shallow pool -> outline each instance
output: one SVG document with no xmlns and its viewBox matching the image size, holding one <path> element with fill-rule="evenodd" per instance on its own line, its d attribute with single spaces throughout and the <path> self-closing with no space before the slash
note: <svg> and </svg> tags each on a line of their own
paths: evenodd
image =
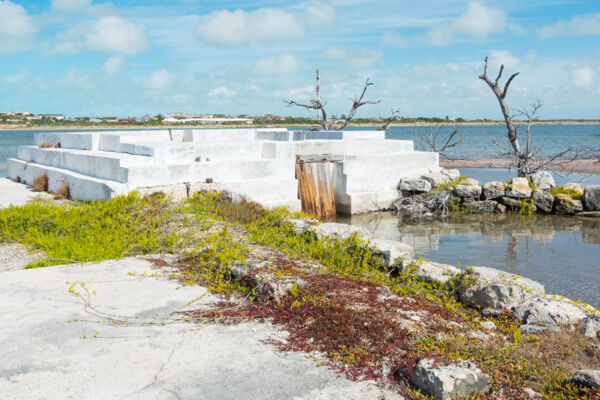
<svg viewBox="0 0 600 400">
<path fill-rule="evenodd" d="M 338 222 L 348 223 L 365 227 L 378 236 L 389 238 L 411 244 L 417 253 L 433 261 L 462 266 L 489 266 L 536 280 L 544 284 L 547 293 L 562 295 L 575 300 L 582 300 L 600 309 L 600 218 L 540 215 L 529 217 L 512 214 L 498 214 L 462 215 L 443 221 L 411 221 L 389 213 L 373 214 L 338 218 Z"/>
</svg>

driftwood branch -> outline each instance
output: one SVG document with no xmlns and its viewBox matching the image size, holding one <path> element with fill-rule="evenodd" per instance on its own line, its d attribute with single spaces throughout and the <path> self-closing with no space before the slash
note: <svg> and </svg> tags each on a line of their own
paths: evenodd
<svg viewBox="0 0 600 400">
<path fill-rule="evenodd" d="M 444 126 L 440 125 L 433 126 L 428 133 L 418 130 L 413 132 L 418 147 L 425 151 L 430 151 L 439 153 L 439 156 L 444 159 L 452 159 L 448 153 L 448 150 L 456 146 L 461 143 L 455 139 L 459 132 L 459 128 L 455 126 L 450 134 L 446 135 L 442 130 Z"/>
</svg>

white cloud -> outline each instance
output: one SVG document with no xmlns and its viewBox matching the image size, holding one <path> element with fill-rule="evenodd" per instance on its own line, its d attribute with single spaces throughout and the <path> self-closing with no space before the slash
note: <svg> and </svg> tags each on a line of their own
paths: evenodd
<svg viewBox="0 0 600 400">
<path fill-rule="evenodd" d="M 507 70 L 514 69 L 520 65 L 520 59 L 510 54 L 510 52 L 502 50 L 491 50 L 489 53 L 489 66 L 492 68 L 499 68 L 503 64 Z"/>
<path fill-rule="evenodd" d="M 589 88 L 593 86 L 595 82 L 595 73 L 590 67 L 584 67 L 573 70 L 571 76 L 573 85 L 582 88 Z"/>
<path fill-rule="evenodd" d="M 331 30 L 335 24 L 336 16 L 336 11 L 334 7 L 328 4 L 322 4 L 320 5 L 308 5 L 305 10 L 306 16 L 306 25 L 311 28 L 319 30 Z"/>
<path fill-rule="evenodd" d="M 543 26 L 536 31 L 537 34 L 540 38 L 547 39 L 555 37 L 568 37 L 587 36 L 600 35 L 600 13 L 591 13 L 593 14 L 577 15 L 573 16 L 570 20 L 560 20 L 554 23 Z"/>
<path fill-rule="evenodd" d="M 103 66 L 103 71 L 108 75 L 113 75 L 120 70 L 125 60 L 126 59 L 122 56 L 112 56 L 108 58 Z"/>
<path fill-rule="evenodd" d="M 157 92 L 162 91 L 170 87 L 174 84 L 175 78 L 164 68 L 154 72 L 143 82 L 143 86 L 148 90 Z"/>
<path fill-rule="evenodd" d="M 236 95 L 238 93 L 235 91 L 230 89 L 225 86 L 219 86 L 221 87 L 214 88 L 209 91 L 208 94 L 209 97 L 232 97 Z"/>
<path fill-rule="evenodd" d="M 287 75 L 295 73 L 298 69 L 299 63 L 298 59 L 291 54 L 283 54 L 283 55 L 264 58 L 255 63 L 253 69 L 254 73 L 262 75 Z"/>
<path fill-rule="evenodd" d="M 13 52 L 26 49 L 30 43 L 36 30 L 33 25 L 30 17 L 22 6 L 7 0 L 8 1 L 0 1 L 0 52 Z"/>
<path fill-rule="evenodd" d="M 91 0 L 51 0 L 51 9 L 59 12 L 68 13 L 72 13 L 91 6 Z"/>
<path fill-rule="evenodd" d="M 370 50 L 345 49 L 341 48 L 330 48 L 321 53 L 321 57 L 326 60 L 336 60 L 343 61 L 347 67 L 359 69 L 366 69 L 371 67 L 382 59 L 382 53 L 376 51 Z"/>
<path fill-rule="evenodd" d="M 514 23 L 509 23 L 507 14 L 501 10 L 484 4 L 477 0 L 472 0 L 469 4 L 465 13 L 455 18 L 441 22 L 437 24 L 427 31 L 413 36 L 406 36 L 388 32 L 383 35 L 382 42 L 383 44 L 394 47 L 404 47 L 418 45 L 423 45 L 444 46 L 449 44 L 458 39 L 465 39 L 483 41 L 489 36 L 493 34 L 505 32 L 507 27 L 516 32 L 522 32 L 522 28 Z"/>
<path fill-rule="evenodd" d="M 84 38 L 84 47 L 93 50 L 112 52 L 116 52 L 126 54 L 135 54 L 146 49 L 148 45 L 145 30 L 140 26 L 126 22 L 119 18 L 115 17 L 101 18 Z"/>
<path fill-rule="evenodd" d="M 29 77 L 30 73 L 30 72 L 26 70 L 22 70 L 16 74 L 10 75 L 6 75 L 0 78 L 0 82 L 7 84 L 15 84 L 23 81 Z"/>
<path fill-rule="evenodd" d="M 278 8 L 262 8 L 251 11 L 246 11 L 239 9 L 234 11 L 224 10 L 215 11 L 205 17 L 205 21 L 198 26 L 197 31 L 201 39 L 207 43 L 220 46 L 240 46 L 252 42 L 270 42 L 303 37 L 307 29 L 326 30 L 331 29 L 335 21 L 335 9 L 329 5 L 308 5 L 305 10 L 305 14 L 297 14 L 288 12 Z"/>
</svg>

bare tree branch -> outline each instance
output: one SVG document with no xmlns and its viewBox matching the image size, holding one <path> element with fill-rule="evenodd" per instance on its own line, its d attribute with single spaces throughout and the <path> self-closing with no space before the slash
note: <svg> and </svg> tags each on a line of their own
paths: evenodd
<svg viewBox="0 0 600 400">
<path fill-rule="evenodd" d="M 316 88 L 317 98 L 310 100 L 310 104 L 299 103 L 293 100 L 283 100 L 289 106 L 295 106 L 302 107 L 308 110 L 313 110 L 320 111 L 321 116 L 319 122 L 324 130 L 331 130 L 335 122 L 332 120 L 328 120 L 324 102 L 320 99 L 319 74 L 319 70 L 317 70 L 317 84 Z M 359 98 L 355 94 L 354 99 L 349 99 L 352 101 L 352 105 L 347 117 L 342 122 L 340 126 L 336 127 L 338 131 L 343 129 L 351 122 L 355 115 L 358 108 L 367 104 L 378 104 L 381 100 L 372 101 L 370 100 L 363 100 L 368 88 L 374 84 L 367 78 Z"/>
<path fill-rule="evenodd" d="M 399 116 L 399 111 L 401 110 L 393 110 L 392 108 L 391 112 L 391 116 L 384 121 L 383 125 L 377 128 L 378 131 L 387 130 L 393 121 L 394 121 L 398 120 Z"/>
<path fill-rule="evenodd" d="M 429 132 L 425 132 L 418 130 L 413 132 L 418 146 L 424 150 L 427 151 L 437 152 L 441 158 L 448 159 L 452 159 L 447 152 L 447 151 L 460 143 L 454 139 L 459 132 L 459 128 L 455 126 L 450 134 L 446 136 L 442 131 L 443 125 L 437 125 L 432 127 Z"/>
</svg>

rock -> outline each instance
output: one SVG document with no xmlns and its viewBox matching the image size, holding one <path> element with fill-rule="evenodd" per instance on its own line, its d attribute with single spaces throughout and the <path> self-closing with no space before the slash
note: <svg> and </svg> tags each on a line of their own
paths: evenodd
<svg viewBox="0 0 600 400">
<path fill-rule="evenodd" d="M 491 379 L 473 364 L 469 362 L 458 360 L 452 365 L 444 365 L 436 366 L 435 360 L 431 359 L 421 359 L 414 368 L 411 374 L 411 381 L 414 385 L 438 399 L 443 400 L 449 400 L 459 396 L 470 397 L 474 392 L 485 393 L 491 388 Z"/>
<path fill-rule="evenodd" d="M 512 183 L 507 187 L 505 192 L 508 197 L 524 199 L 522 198 L 530 198 L 532 191 L 529 185 L 529 181 L 525 178 L 513 178 Z"/>
<path fill-rule="evenodd" d="M 549 214 L 552 210 L 554 201 L 554 196 L 547 191 L 539 189 L 535 189 L 532 196 L 534 204 L 537 208 Z"/>
<path fill-rule="evenodd" d="M 481 328 L 491 331 L 494 330 L 496 330 L 496 326 L 494 322 L 490 321 L 484 321 L 480 323 Z"/>
<path fill-rule="evenodd" d="M 460 300 L 465 304 L 481 308 L 502 309 L 509 309 L 520 304 L 536 295 L 540 295 L 544 293 L 544 286 L 540 283 L 523 277 L 487 267 L 471 267 L 473 281 L 470 285 L 459 288 L 459 292 Z"/>
<path fill-rule="evenodd" d="M 475 201 L 464 203 L 462 205 L 463 209 L 469 210 L 475 212 L 494 212 L 495 208 L 498 203 L 492 200 L 484 200 L 482 201 Z"/>
<path fill-rule="evenodd" d="M 600 316 L 596 315 L 589 315 L 583 319 L 580 323 L 580 329 L 583 334 L 587 337 L 593 339 L 597 339 L 600 335 Z"/>
<path fill-rule="evenodd" d="M 395 262 L 399 261 L 403 267 L 414 258 L 414 250 L 412 246 L 401 242 L 382 238 L 374 238 L 369 242 L 369 247 L 376 257 L 379 257 L 382 263 L 384 268 L 389 268 L 393 266 Z"/>
<path fill-rule="evenodd" d="M 548 297 L 535 297 L 523 302 L 515 307 L 514 312 L 525 324 L 543 325 L 551 328 L 557 326 L 567 325 L 568 326 L 577 325 L 588 315 L 576 305 L 566 300 L 553 299 Z"/>
<path fill-rule="evenodd" d="M 574 214 L 583 211 L 583 206 L 582 201 L 565 194 L 558 194 L 555 196 L 554 207 L 554 212 L 557 214 Z"/>
<path fill-rule="evenodd" d="M 477 185 L 468 185 L 460 184 L 455 187 L 453 191 L 454 195 L 461 198 L 472 198 L 479 199 L 481 195 L 482 190 L 481 186 Z"/>
<path fill-rule="evenodd" d="M 535 334 L 539 334 L 548 330 L 549 328 L 546 326 L 524 324 L 519 327 L 520 331 L 524 334 L 529 335 Z"/>
<path fill-rule="evenodd" d="M 456 267 L 450 265 L 427 261 L 413 262 L 413 264 L 416 268 L 415 273 L 419 280 L 429 282 L 446 283 L 453 278 L 462 272 Z"/>
<path fill-rule="evenodd" d="M 289 218 L 291 219 L 286 219 L 285 222 L 290 223 L 295 234 L 299 235 L 301 234 L 308 229 L 311 225 L 305 221 L 301 219 Z"/>
<path fill-rule="evenodd" d="M 451 182 L 451 180 L 449 176 L 441 172 L 437 172 L 435 173 L 431 173 L 421 176 L 421 179 L 423 179 L 427 181 L 431 184 L 432 188 L 436 188 L 443 184 L 445 184 Z"/>
<path fill-rule="evenodd" d="M 441 169 L 440 172 L 441 173 L 449 177 L 451 179 L 450 180 L 454 181 L 460 177 L 460 171 L 457 169 Z"/>
<path fill-rule="evenodd" d="M 483 199 L 496 199 L 505 196 L 505 188 L 503 182 L 493 181 L 486 183 L 482 186 L 483 195 Z"/>
<path fill-rule="evenodd" d="M 539 393 L 530 388 L 523 388 L 523 392 L 526 394 L 528 399 L 533 400 L 541 400 L 545 397 Z"/>
<path fill-rule="evenodd" d="M 580 370 L 570 377 L 569 382 L 570 382 L 587 387 L 595 389 L 600 388 L 600 370 L 592 370 L 586 369 L 588 370 Z"/>
<path fill-rule="evenodd" d="M 477 180 L 473 178 L 465 177 L 467 178 L 463 178 L 460 182 L 461 185 L 474 186 L 481 186 L 480 182 Z"/>
<path fill-rule="evenodd" d="M 564 185 L 563 188 L 569 190 L 573 190 L 579 194 L 582 195 L 584 194 L 585 189 L 583 185 L 576 183 L 568 183 Z"/>
<path fill-rule="evenodd" d="M 590 185 L 585 187 L 583 195 L 583 203 L 586 210 L 593 211 L 600 211 L 600 185 Z"/>
<path fill-rule="evenodd" d="M 305 281 L 299 278 L 285 277 L 281 278 L 269 273 L 259 273 L 251 277 L 251 284 L 255 291 L 256 297 L 262 301 L 279 301 L 281 298 L 290 293 L 293 287 L 303 287 L 307 284 Z"/>
<path fill-rule="evenodd" d="M 590 356 L 590 357 L 599 358 L 600 358 L 600 345 L 593 343 L 588 343 L 585 350 L 586 354 Z"/>
<path fill-rule="evenodd" d="M 520 207 L 521 203 L 516 199 L 508 197 L 501 197 L 500 199 L 499 197 L 499 202 L 504 205 L 510 210 L 514 211 L 520 209 Z"/>
<path fill-rule="evenodd" d="M 324 223 L 308 228 L 313 231 L 316 235 L 319 240 L 325 237 L 330 237 L 338 239 L 346 239 L 355 234 L 361 239 L 366 240 L 370 239 L 371 235 L 367 229 L 360 227 L 337 223 Z"/>
<path fill-rule="evenodd" d="M 411 178 L 413 179 L 402 179 L 400 186 L 400 190 L 408 192 L 417 193 L 429 192 L 432 190 L 432 186 L 430 182 L 424 179 L 417 179 Z"/>
<path fill-rule="evenodd" d="M 499 203 L 497 203 L 495 207 L 495 212 L 500 213 L 506 213 L 507 209 L 508 208 L 504 205 Z"/>
<path fill-rule="evenodd" d="M 555 187 L 556 185 L 555 181 L 553 177 L 549 172 L 545 171 L 538 171 L 528 176 L 530 181 L 539 189 L 544 190 L 549 190 Z"/>
</svg>

